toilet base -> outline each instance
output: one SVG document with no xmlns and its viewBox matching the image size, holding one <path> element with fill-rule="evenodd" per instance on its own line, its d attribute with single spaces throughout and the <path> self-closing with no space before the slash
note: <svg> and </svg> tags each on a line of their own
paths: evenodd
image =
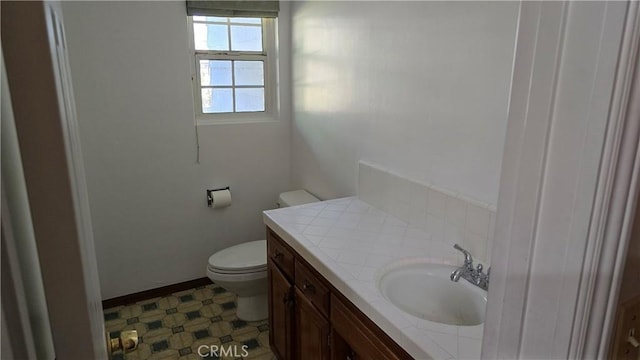
<svg viewBox="0 0 640 360">
<path fill-rule="evenodd" d="M 240 297 L 242 296 L 237 296 L 237 309 L 236 314 L 239 319 L 247 321 L 256 321 L 263 320 L 268 318 L 268 301 L 267 294 L 265 293 L 260 295 Z"/>
</svg>

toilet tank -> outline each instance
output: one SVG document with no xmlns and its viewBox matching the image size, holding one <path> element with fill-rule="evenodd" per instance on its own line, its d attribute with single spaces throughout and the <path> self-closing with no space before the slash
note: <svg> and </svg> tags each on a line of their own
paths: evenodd
<svg viewBox="0 0 640 360">
<path fill-rule="evenodd" d="M 279 207 L 286 207 L 306 204 L 320 201 L 319 199 L 304 190 L 298 190 L 294 191 L 285 192 L 280 194 L 277 203 Z"/>
</svg>

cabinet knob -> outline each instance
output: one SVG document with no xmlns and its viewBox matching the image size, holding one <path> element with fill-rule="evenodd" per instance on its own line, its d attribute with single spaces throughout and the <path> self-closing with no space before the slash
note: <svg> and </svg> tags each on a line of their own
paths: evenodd
<svg viewBox="0 0 640 360">
<path fill-rule="evenodd" d="M 280 252 L 276 251 L 272 257 L 275 260 L 281 260 L 283 258 L 284 254 Z"/>
<path fill-rule="evenodd" d="M 288 293 L 289 294 L 285 294 L 283 298 L 283 303 L 288 307 L 293 307 L 294 305 L 294 297 L 292 294 Z"/>
<path fill-rule="evenodd" d="M 315 286 L 307 281 L 305 281 L 302 287 L 303 292 L 315 293 Z"/>
</svg>

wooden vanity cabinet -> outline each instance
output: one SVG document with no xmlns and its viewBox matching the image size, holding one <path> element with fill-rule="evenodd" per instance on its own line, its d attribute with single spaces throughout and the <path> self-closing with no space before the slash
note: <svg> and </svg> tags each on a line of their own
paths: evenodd
<svg viewBox="0 0 640 360">
<path fill-rule="evenodd" d="M 374 323 L 347 299 L 276 234 L 267 227 L 268 259 L 270 347 L 279 360 L 354 360 L 359 359 L 404 360 L 412 358 Z"/>
</svg>

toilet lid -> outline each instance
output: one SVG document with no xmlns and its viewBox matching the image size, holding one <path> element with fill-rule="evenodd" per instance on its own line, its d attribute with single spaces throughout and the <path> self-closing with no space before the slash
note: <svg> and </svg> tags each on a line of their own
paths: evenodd
<svg viewBox="0 0 640 360">
<path fill-rule="evenodd" d="M 267 249 L 266 240 L 258 240 L 229 247 L 217 252 L 210 257 L 208 261 L 209 268 L 215 270 L 220 270 L 226 272 L 242 272 L 259 270 L 266 267 L 267 259 Z"/>
</svg>

